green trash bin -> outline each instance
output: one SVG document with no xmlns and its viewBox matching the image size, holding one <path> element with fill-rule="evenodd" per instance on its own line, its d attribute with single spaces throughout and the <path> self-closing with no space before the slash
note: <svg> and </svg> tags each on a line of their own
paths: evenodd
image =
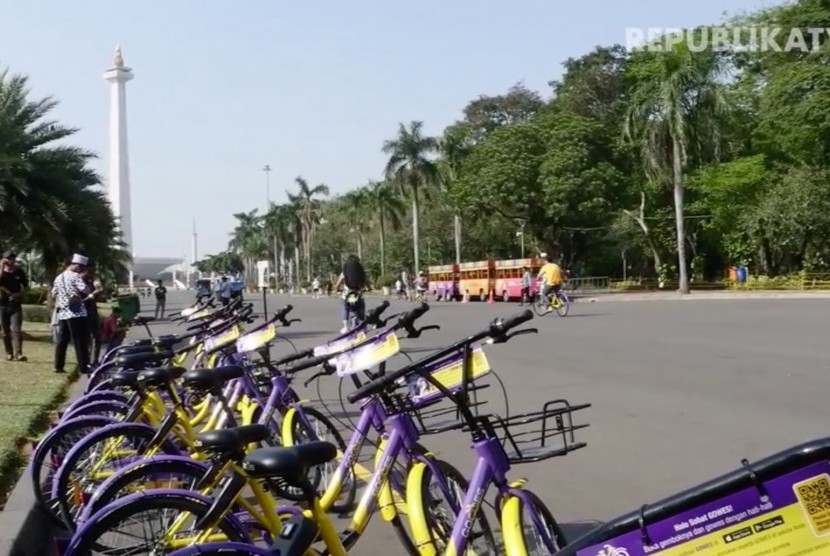
<svg viewBox="0 0 830 556">
<path fill-rule="evenodd" d="M 121 312 L 121 318 L 127 321 L 131 321 L 140 313 L 140 305 L 139 296 L 136 294 L 130 294 L 116 297 L 116 303 Z"/>
</svg>

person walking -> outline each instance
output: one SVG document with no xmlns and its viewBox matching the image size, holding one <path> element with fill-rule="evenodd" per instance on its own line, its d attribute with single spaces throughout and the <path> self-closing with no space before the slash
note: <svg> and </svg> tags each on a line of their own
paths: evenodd
<svg viewBox="0 0 830 556">
<path fill-rule="evenodd" d="M 155 314 L 154 318 L 158 320 L 159 318 L 164 319 L 165 313 L 167 289 L 163 284 L 162 279 L 158 279 L 157 283 L 157 287 L 155 289 L 155 300 L 156 298 Z"/>
<path fill-rule="evenodd" d="M 87 288 L 87 296 L 84 300 L 84 304 L 87 314 L 87 324 L 90 341 L 89 347 L 90 351 L 90 359 L 92 366 L 97 366 L 99 361 L 102 347 L 101 328 L 101 323 L 97 305 L 97 289 L 94 283 L 94 268 L 90 264 L 81 275 Z"/>
<path fill-rule="evenodd" d="M 73 344 L 79 370 L 83 373 L 87 372 L 89 367 L 89 343 L 88 314 L 84 303 L 89 294 L 82 275 L 89 263 L 89 259 L 85 256 L 78 254 L 74 254 L 67 268 L 54 279 L 52 290 L 52 295 L 55 305 L 55 311 L 53 320 L 57 327 L 57 338 L 54 355 L 54 372 L 59 373 L 65 372 L 66 351 L 70 340 Z"/>
<path fill-rule="evenodd" d="M 522 306 L 526 303 L 532 304 L 530 300 L 531 300 L 531 296 L 530 291 L 532 278 L 529 266 L 528 268 L 526 265 L 523 269 L 522 284 L 520 296 L 520 306 Z"/>
<path fill-rule="evenodd" d="M 231 298 L 231 284 L 226 275 L 221 278 L 220 289 L 220 299 L 223 306 L 228 306 L 230 302 Z"/>
<path fill-rule="evenodd" d="M 6 251 L 0 263 L 0 324 L 3 334 L 3 342 L 7 361 L 27 361 L 22 351 L 22 294 L 29 286 L 28 278 L 23 270 L 16 265 L 16 253 L 12 251 Z"/>
</svg>

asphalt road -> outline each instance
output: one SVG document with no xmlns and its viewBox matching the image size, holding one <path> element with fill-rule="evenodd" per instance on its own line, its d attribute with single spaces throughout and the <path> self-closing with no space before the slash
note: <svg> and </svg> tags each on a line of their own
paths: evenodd
<svg viewBox="0 0 830 556">
<path fill-rule="evenodd" d="M 565 320 L 554 316 L 532 320 L 540 334 L 517 337 L 508 344 L 491 346 L 487 357 L 507 386 L 511 414 L 539 409 L 548 400 L 565 398 L 573 403 L 590 402 L 594 406 L 582 412 L 581 419 L 592 424 L 580 434 L 589 446 L 565 457 L 514 467 L 510 476 L 529 478 L 528 487 L 538 493 L 561 522 L 571 524 L 571 531 L 611 518 L 738 467 L 742 458 L 754 460 L 799 443 L 826 435 L 826 421 L 830 421 L 826 387 L 830 364 L 827 328 L 830 300 L 773 300 L 664 301 L 576 303 Z M 441 346 L 482 328 L 490 319 L 519 311 L 517 304 L 435 303 L 420 322 L 441 324 L 442 330 L 405 343 L 413 347 Z M 269 296 L 269 312 L 290 302 L 295 307 L 293 315 L 304 320 L 284 331 L 300 348 L 313 346 L 334 335 L 339 327 L 337 300 L 302 297 Z M 468 437 L 461 432 L 425 437 L 422 442 L 469 475 L 473 464 Z M 397 541 L 377 518 L 353 554 L 369 554 L 385 547 L 394 553 Z M 337 400 L 337 379 L 329 378 L 322 389 L 324 399 Z M 182 308 L 192 299 L 180 292 L 170 294 L 169 309 Z M 490 405 L 494 411 L 504 412 L 504 400 L 496 395 Z M 412 305 L 394 301 L 391 311 Z M 159 333 L 169 330 L 169 325 L 154 325 Z M 368 300 L 371 309 L 379 300 Z M 307 396 L 318 399 L 313 389 Z"/>
</svg>

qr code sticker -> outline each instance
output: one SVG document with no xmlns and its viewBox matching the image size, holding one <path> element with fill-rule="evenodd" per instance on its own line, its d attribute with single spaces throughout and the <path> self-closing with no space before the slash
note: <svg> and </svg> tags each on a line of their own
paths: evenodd
<svg viewBox="0 0 830 556">
<path fill-rule="evenodd" d="M 821 536 L 830 533 L 830 475 L 823 474 L 793 485 L 796 495 L 815 534 Z"/>
</svg>

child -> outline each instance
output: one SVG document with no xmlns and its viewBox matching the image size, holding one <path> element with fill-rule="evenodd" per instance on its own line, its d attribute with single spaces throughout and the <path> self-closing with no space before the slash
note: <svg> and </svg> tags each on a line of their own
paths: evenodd
<svg viewBox="0 0 830 556">
<path fill-rule="evenodd" d="M 126 336 L 127 328 L 121 318 L 121 310 L 117 307 L 113 307 L 112 312 L 103 322 L 101 336 L 101 340 L 105 348 L 104 353 L 107 353 L 121 344 Z"/>
<path fill-rule="evenodd" d="M 320 294 L 320 281 L 318 277 L 317 278 L 316 276 L 312 282 L 312 297 L 315 299 L 319 298 Z"/>
<path fill-rule="evenodd" d="M 402 280 L 399 277 L 396 281 L 395 286 L 396 291 L 398 300 L 402 299 L 404 296 L 404 288 Z"/>
</svg>

